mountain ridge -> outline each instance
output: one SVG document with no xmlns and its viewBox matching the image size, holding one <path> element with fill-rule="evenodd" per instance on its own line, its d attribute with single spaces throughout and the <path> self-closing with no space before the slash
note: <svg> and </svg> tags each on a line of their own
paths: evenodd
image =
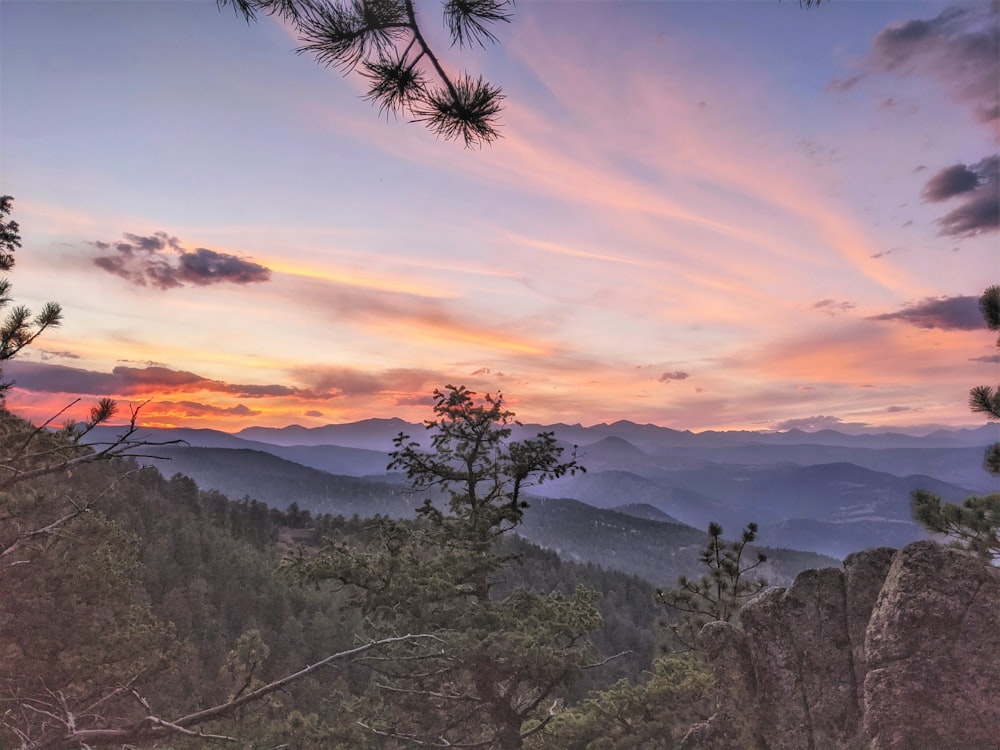
<svg viewBox="0 0 1000 750">
<path fill-rule="evenodd" d="M 697 530 L 714 521 L 733 531 L 752 521 L 759 525 L 761 542 L 780 547 L 801 548 L 838 557 L 875 545 L 899 546 L 927 535 L 911 518 L 910 494 L 923 488 L 955 503 L 972 494 L 1000 491 L 997 480 L 981 470 L 982 452 L 997 425 L 921 438 L 909 436 L 854 436 L 835 431 L 768 433 L 696 433 L 622 421 L 590 428 L 562 424 L 549 426 L 564 449 L 576 448 L 578 458 L 589 471 L 531 488 L 537 498 L 578 500 L 597 511 L 633 507 L 641 519 L 657 512 Z M 145 451 L 174 458 L 173 466 L 209 487 L 238 498 L 247 495 L 281 508 L 294 501 L 317 512 L 400 515 L 412 511 L 404 497 L 403 478 L 387 470 L 393 440 L 401 431 L 419 440 L 429 435 L 423 426 L 396 418 L 370 420 L 322 427 L 248 428 L 236 434 L 194 428 L 140 428 L 134 437 L 162 443 L 180 439 L 183 443 Z M 542 425 L 512 425 L 512 440 L 528 437 L 549 429 Z M 100 426 L 86 437 L 89 442 L 112 441 L 117 428 Z M 170 463 L 158 462 L 164 472 L 172 471 Z"/>
</svg>

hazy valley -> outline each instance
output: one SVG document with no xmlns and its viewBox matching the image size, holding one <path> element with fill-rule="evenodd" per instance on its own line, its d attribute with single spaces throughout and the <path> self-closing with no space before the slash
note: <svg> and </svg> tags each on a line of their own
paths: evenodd
<svg viewBox="0 0 1000 750">
<path fill-rule="evenodd" d="M 901 546 L 927 535 L 911 518 L 910 493 L 924 488 L 954 503 L 969 495 L 997 491 L 997 479 L 981 470 L 982 448 L 999 437 L 996 424 L 973 430 L 938 431 L 922 438 L 902 434 L 852 435 L 829 430 L 814 433 L 686 432 L 622 421 L 611 425 L 525 425 L 515 429 L 514 439 L 550 429 L 567 449 L 574 447 L 587 472 L 528 489 L 534 496 L 519 534 L 570 559 L 618 568 L 660 583 L 696 564 L 696 551 L 708 522 L 716 521 L 733 534 L 752 520 L 760 525 L 759 545 L 839 558 L 872 546 Z M 168 476 L 178 472 L 236 499 L 248 496 L 282 510 L 294 502 L 311 512 L 341 515 L 409 517 L 424 497 L 407 493 L 403 476 L 386 471 L 393 438 L 402 431 L 417 440 L 425 436 L 423 425 L 394 420 L 371 420 L 309 429 L 296 426 L 279 429 L 252 427 L 235 434 L 206 430 L 143 429 L 151 441 L 182 440 L 181 444 L 150 449 L 146 460 Z M 784 551 L 769 554 L 780 579 L 805 567 L 834 564 L 833 560 L 809 556 L 786 564 Z M 101 427 L 93 439 L 110 439 L 114 429 Z"/>
</svg>

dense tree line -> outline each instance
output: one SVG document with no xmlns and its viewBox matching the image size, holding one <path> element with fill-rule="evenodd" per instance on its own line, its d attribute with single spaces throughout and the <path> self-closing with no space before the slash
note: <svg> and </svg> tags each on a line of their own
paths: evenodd
<svg viewBox="0 0 1000 750">
<path fill-rule="evenodd" d="M 297 583 L 281 566 L 282 559 L 311 559 L 334 543 L 342 550 L 369 551 L 389 523 L 403 536 L 427 532 L 427 523 L 312 515 L 293 505 L 281 512 L 249 498 L 231 500 L 217 492 L 202 490 L 181 474 L 170 478 L 125 458 L 48 476 L 0 494 L 4 530 L 44 527 L 53 509 L 67 503 L 89 508 L 57 534 L 41 536 L 6 558 L 0 577 L 5 596 L 0 614 L 4 667 L 0 682 L 0 743 L 5 747 L 82 746 L 58 742 L 66 735 L 65 716 L 73 713 L 78 727 L 121 727 L 139 722 L 144 715 L 180 716 L 223 702 L 307 665 L 396 631 L 370 633 L 373 608 L 358 605 L 358 592 Z M 644 581 L 594 567 L 572 564 L 514 537 L 501 536 L 495 554 L 494 619 L 477 625 L 510 633 L 521 627 L 525 607 L 542 606 L 545 617 L 576 605 L 585 611 L 589 640 L 580 653 L 578 681 L 561 685 L 544 708 L 557 707 L 553 717 L 585 698 L 586 692 L 650 669 L 659 635 L 653 592 Z M 319 747 L 391 747 L 387 739 L 364 727 L 375 705 L 378 717 L 406 716 L 402 705 L 371 692 L 377 662 L 351 661 L 299 680 L 267 699 L 201 727 L 206 734 Z M 407 572 L 412 605 L 426 600 L 430 569 L 421 563 Z M 0 425 L 23 431 L 27 424 L 3 410 Z M 448 608 L 410 623 L 423 626 L 456 613 Z M 203 746 L 206 739 L 170 737 L 171 746 Z M 481 636 L 466 634 L 464 648 L 474 648 Z M 502 645 L 513 655 L 521 644 L 509 641 Z M 626 654 L 599 667 L 589 667 L 622 652 Z M 411 645 L 390 652 L 402 659 Z M 581 589 L 605 593 L 577 596 Z"/>
</svg>

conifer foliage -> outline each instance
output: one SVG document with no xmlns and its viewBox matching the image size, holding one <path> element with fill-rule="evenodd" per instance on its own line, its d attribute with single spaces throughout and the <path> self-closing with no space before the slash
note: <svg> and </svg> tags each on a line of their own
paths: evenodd
<svg viewBox="0 0 1000 750">
<path fill-rule="evenodd" d="M 955 545 L 969 550 L 986 560 L 1000 559 L 1000 493 L 966 498 L 962 504 L 944 503 L 941 498 L 921 488 L 913 493 L 913 516 L 930 531 L 949 536 Z M 985 414 L 990 421 L 1000 421 L 1000 386 L 974 386 L 969 393 L 969 407 L 975 413 Z M 979 298 L 979 309 L 990 331 L 1000 332 L 1000 285 L 990 285 Z M 984 469 L 993 475 L 1000 475 L 1000 441 L 985 449 Z M 1000 348 L 1000 337 L 996 344 Z"/>
<path fill-rule="evenodd" d="M 62 320 L 62 311 L 58 303 L 50 302 L 45 304 L 40 312 L 34 315 L 27 306 L 19 305 L 11 306 L 0 325 L 0 362 L 13 358 L 23 349 L 30 344 L 46 329 L 58 327 Z M 15 251 L 22 247 L 19 223 L 9 218 L 12 209 L 13 197 L 3 194 L 0 198 L 0 271 L 10 271 L 15 265 Z M 3 277 L 0 281 L 0 311 L 8 308 L 13 301 L 10 295 L 12 287 L 10 280 Z M 0 400 L 4 397 L 12 383 L 0 381 Z"/>
<path fill-rule="evenodd" d="M 430 451 L 401 433 L 389 467 L 403 470 L 415 491 L 434 492 L 420 508 L 417 526 L 380 518 L 372 527 L 367 546 L 332 540 L 319 555 L 296 554 L 286 567 L 307 581 L 330 582 L 349 591 L 372 629 L 371 637 L 416 630 L 437 636 L 434 646 L 409 644 L 388 658 L 366 662 L 372 671 L 370 695 L 355 707 L 355 722 L 369 734 L 354 741 L 384 747 L 389 740 L 413 746 L 520 748 L 552 720 L 559 690 L 570 684 L 593 658 L 588 636 L 601 626 L 596 593 L 582 588 L 570 594 L 537 592 L 520 587 L 501 597 L 492 592 L 512 558 L 499 553 L 496 546 L 502 534 L 520 524 L 525 506 L 523 490 L 534 483 L 582 470 L 574 457 L 563 461 L 563 450 L 548 432 L 523 441 L 510 441 L 513 416 L 499 395 L 480 398 L 463 387 L 448 386 L 435 394 L 435 418 L 425 424 L 432 433 Z"/>
<path fill-rule="evenodd" d="M 491 143 L 501 136 L 498 129 L 504 96 L 501 89 L 480 75 L 450 72 L 426 39 L 416 0 L 216 0 L 219 7 L 230 5 L 249 23 L 262 14 L 274 16 L 296 33 L 302 45 L 296 51 L 313 55 L 319 64 L 349 73 L 357 72 L 367 80 L 366 98 L 383 113 L 406 117 L 425 126 L 441 138 L 463 142 L 467 148 Z M 442 19 L 454 45 L 469 47 L 497 43 L 494 26 L 512 21 L 514 0 L 443 0 Z M 823 0 L 799 0 L 800 7 L 819 6 Z"/>
<path fill-rule="evenodd" d="M 297 52 L 312 54 L 319 64 L 347 72 L 358 71 L 368 82 L 367 98 L 383 113 L 410 117 L 445 139 L 462 141 L 467 147 L 487 144 L 499 137 L 498 122 L 503 96 L 501 89 L 480 76 L 449 73 L 424 36 L 413 0 L 217 0 L 220 7 L 231 3 L 248 22 L 261 13 L 275 16 L 294 29 L 302 43 Z M 465 47 L 497 42 L 491 27 L 499 22 L 510 22 L 513 0 L 444 0 L 443 17 L 454 44 Z"/>
<path fill-rule="evenodd" d="M 747 547 L 756 540 L 757 524 L 748 523 L 738 541 L 727 541 L 722 538 L 723 528 L 713 521 L 708 528 L 709 539 L 700 556 L 700 561 L 708 570 L 699 581 L 680 576 L 676 588 L 658 591 L 658 600 L 681 613 L 680 621 L 671 627 L 676 638 L 687 648 L 697 649 L 699 632 L 704 624 L 713 621 L 733 622 L 744 602 L 768 586 L 765 579 L 747 575 L 766 562 L 766 556 L 759 551 L 749 558 Z"/>
</svg>

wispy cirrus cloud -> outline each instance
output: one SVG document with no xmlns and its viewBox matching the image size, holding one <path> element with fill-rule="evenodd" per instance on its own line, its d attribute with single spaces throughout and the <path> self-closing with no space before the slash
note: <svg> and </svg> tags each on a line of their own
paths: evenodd
<svg viewBox="0 0 1000 750">
<path fill-rule="evenodd" d="M 347 396 L 365 396 L 389 393 L 424 393 L 442 384 L 442 374 L 434 371 L 418 369 L 399 368 L 382 371 L 376 371 L 347 367 L 314 367 L 294 370 L 292 374 L 299 381 L 307 384 L 314 390 L 320 392 L 333 392 Z"/>
<path fill-rule="evenodd" d="M 554 344 L 538 334 L 538 327 L 522 321 L 484 321 L 464 310 L 460 299 L 446 299 L 391 289 L 372 288 L 315 279 L 299 279 L 296 288 L 296 302 L 309 308 L 310 312 L 323 311 L 342 323 L 348 322 L 382 337 L 388 336 L 410 345 L 416 340 L 427 340 L 439 345 L 445 342 L 457 348 L 467 349 L 471 346 L 504 351 L 515 354 L 552 356 Z"/>
<path fill-rule="evenodd" d="M 868 320 L 883 321 L 901 321 L 923 329 L 937 328 L 944 330 L 977 330 L 983 328 L 984 324 L 978 308 L 978 297 L 972 296 L 928 298 L 906 306 L 896 312 L 870 316 Z"/>
<path fill-rule="evenodd" d="M 819 310 L 830 316 L 836 315 L 840 313 L 844 313 L 856 308 L 856 304 L 849 301 L 839 301 L 828 298 L 815 302 L 812 306 L 813 309 Z"/>
<path fill-rule="evenodd" d="M 95 241 L 87 243 L 101 253 L 92 259 L 94 265 L 137 286 L 167 290 L 187 285 L 204 286 L 223 283 L 246 284 L 270 281 L 271 271 L 267 267 L 243 257 L 200 247 L 189 250 L 183 247 L 178 239 L 160 230 L 150 235 L 123 233 L 123 239 L 115 242 Z"/>
</svg>

